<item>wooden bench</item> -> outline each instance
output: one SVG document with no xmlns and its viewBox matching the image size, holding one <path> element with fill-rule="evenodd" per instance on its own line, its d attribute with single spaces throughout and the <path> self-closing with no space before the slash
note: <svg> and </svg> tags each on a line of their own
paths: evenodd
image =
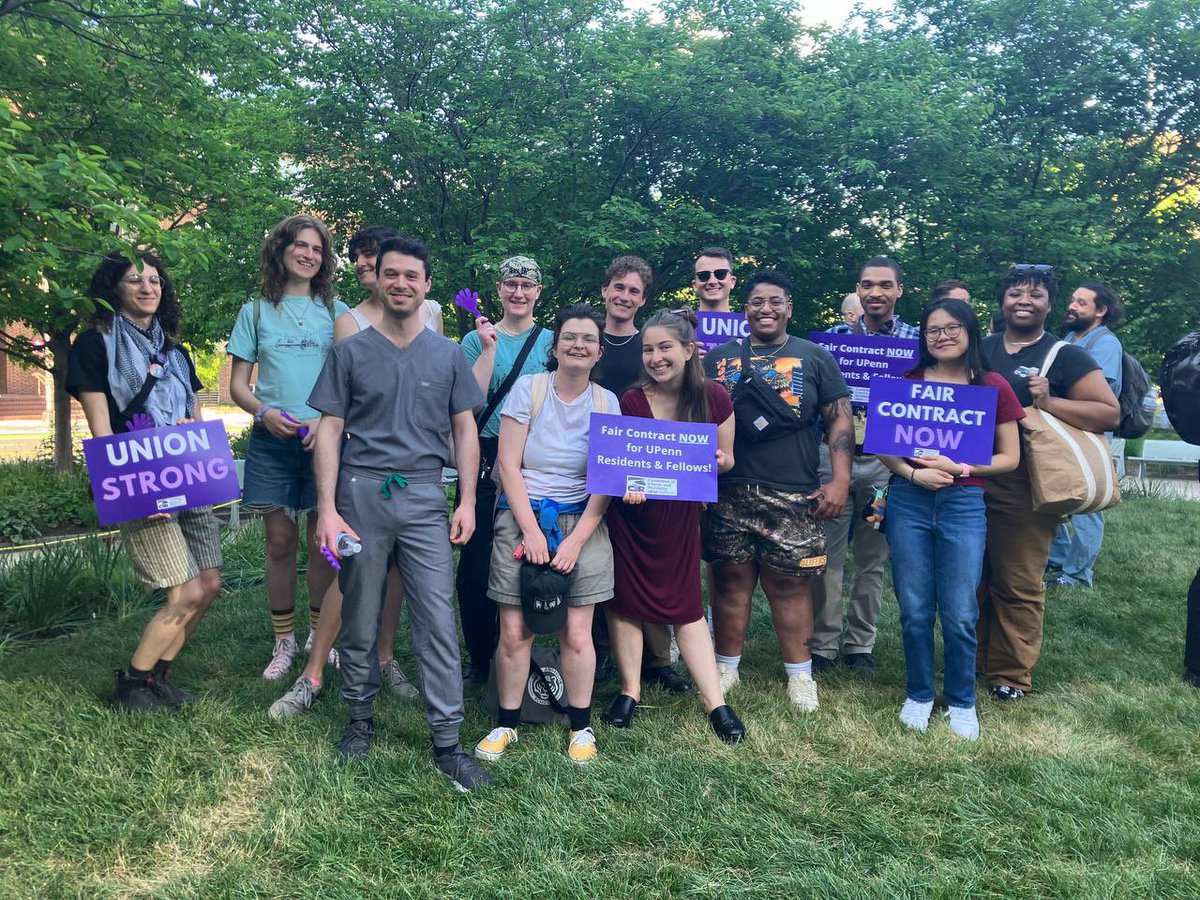
<svg viewBox="0 0 1200 900">
<path fill-rule="evenodd" d="M 1138 463 L 1140 476 L 1144 476 L 1149 465 L 1175 465 L 1179 466 L 1200 464 L 1200 446 L 1181 441 L 1159 440 L 1146 440 L 1140 456 L 1125 457 L 1125 463 Z"/>
</svg>

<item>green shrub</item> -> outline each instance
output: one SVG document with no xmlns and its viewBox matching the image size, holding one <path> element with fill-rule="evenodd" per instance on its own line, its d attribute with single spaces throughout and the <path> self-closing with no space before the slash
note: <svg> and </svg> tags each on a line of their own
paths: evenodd
<svg viewBox="0 0 1200 900">
<path fill-rule="evenodd" d="M 47 531 L 68 526 L 95 527 L 97 520 L 85 471 L 81 466 L 66 474 L 57 474 L 49 462 L 22 460 L 0 464 L 0 538 L 16 541 L 37 537 Z"/>
<path fill-rule="evenodd" d="M 235 459 L 245 459 L 248 451 L 249 441 L 253 426 L 248 426 L 239 432 L 230 436 L 230 443 L 232 454 Z"/>
</svg>

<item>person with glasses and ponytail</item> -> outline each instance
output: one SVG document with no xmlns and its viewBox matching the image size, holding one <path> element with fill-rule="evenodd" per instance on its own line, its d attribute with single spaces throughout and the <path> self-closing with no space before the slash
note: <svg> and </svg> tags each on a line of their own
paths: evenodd
<svg viewBox="0 0 1200 900">
<path fill-rule="evenodd" d="M 943 298 L 928 303 L 921 316 L 918 365 L 904 377 L 943 384 L 990 386 L 998 390 L 993 457 L 987 466 L 969 466 L 942 455 L 908 459 L 880 455 L 879 460 L 893 473 L 888 490 L 885 533 L 890 548 L 893 583 L 899 607 L 906 667 L 906 699 L 899 715 L 902 724 L 919 731 L 926 731 L 934 702 L 934 620 L 940 615 L 944 649 L 944 697 L 947 704 L 950 732 L 969 740 L 979 739 L 979 725 L 975 703 L 976 626 L 979 612 L 976 596 L 985 550 L 986 517 L 983 487 L 986 477 L 1011 472 L 1019 464 L 1020 442 L 1017 423 L 1025 414 L 1010 386 L 1001 376 L 986 370 L 981 351 L 983 337 L 971 307 L 961 299 Z"/>
</svg>

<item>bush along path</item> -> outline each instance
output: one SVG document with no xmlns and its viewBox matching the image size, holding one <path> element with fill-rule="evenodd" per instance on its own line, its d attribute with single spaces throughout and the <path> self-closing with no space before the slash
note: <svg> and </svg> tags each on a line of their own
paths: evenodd
<svg viewBox="0 0 1200 900">
<path fill-rule="evenodd" d="M 766 606 L 758 603 L 734 703 L 749 729 L 746 743 L 728 748 L 712 736 L 696 699 L 647 690 L 634 727 L 623 732 L 598 725 L 600 759 L 583 771 L 566 761 L 564 730 L 527 726 L 509 758 L 490 766 L 498 787 L 477 797 L 456 794 L 430 765 L 422 708 L 380 695 L 376 745 L 369 758 L 339 770 L 333 752 L 346 716 L 333 670 L 311 714 L 276 723 L 265 712 L 286 685 L 258 677 L 272 642 L 261 585 L 232 571 L 262 559 L 249 534 L 237 536 L 227 561 L 227 588 L 177 666 L 179 682 L 203 692 L 200 705 L 176 716 L 132 718 L 106 708 L 112 670 L 133 647 L 150 609 L 57 639 L 18 647 L 0 660 L 0 896 L 107 897 L 715 897 L 1200 897 L 1200 741 L 1200 693 L 1179 679 L 1185 592 L 1200 556 L 1196 506 L 1148 498 L 1127 502 L 1112 511 L 1095 589 L 1057 589 L 1049 595 L 1045 649 L 1030 699 L 1002 709 L 981 700 L 982 741 L 956 740 L 936 717 L 927 734 L 908 733 L 896 719 L 903 697 L 903 663 L 894 601 L 886 604 L 876 653 L 880 672 L 871 684 L 841 671 L 821 680 L 821 710 L 808 717 L 790 707 Z M 462 738 L 474 742 L 489 726 L 472 695 Z M 594 702 L 602 711 L 617 688 L 610 683 Z M 403 638 L 398 655 L 410 673 L 414 664 Z"/>
</svg>

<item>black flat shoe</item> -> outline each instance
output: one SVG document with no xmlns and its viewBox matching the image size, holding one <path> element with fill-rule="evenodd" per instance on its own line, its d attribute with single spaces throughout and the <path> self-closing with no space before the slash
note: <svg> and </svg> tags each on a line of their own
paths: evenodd
<svg viewBox="0 0 1200 900">
<path fill-rule="evenodd" d="M 729 705 L 721 705 L 710 712 L 709 717 L 713 730 L 722 741 L 731 744 L 740 743 L 745 737 L 745 727 Z"/>
<path fill-rule="evenodd" d="M 639 702 L 626 694 L 619 694 L 613 701 L 604 717 L 607 724 L 617 728 L 627 728 L 631 726 L 634 714 Z"/>
<path fill-rule="evenodd" d="M 693 689 L 692 683 L 678 674 L 669 666 L 648 668 L 643 670 L 643 681 L 647 683 L 656 683 L 672 694 L 683 694 L 690 693 Z"/>
<path fill-rule="evenodd" d="M 992 699 L 998 702 L 1007 703 L 1015 702 L 1023 699 L 1026 695 L 1023 690 L 1007 685 L 993 685 L 989 690 Z"/>
</svg>

